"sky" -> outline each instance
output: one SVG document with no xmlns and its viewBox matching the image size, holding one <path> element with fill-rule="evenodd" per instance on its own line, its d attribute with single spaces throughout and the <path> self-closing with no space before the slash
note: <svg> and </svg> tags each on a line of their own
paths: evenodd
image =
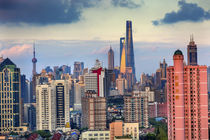
<svg viewBox="0 0 210 140">
<path fill-rule="evenodd" d="M 111 45 L 115 54 L 115 66 L 119 65 L 119 38 L 125 36 L 126 20 L 131 20 L 133 28 L 134 53 L 135 57 L 136 75 L 138 80 L 141 73 L 154 73 L 159 66 L 159 62 L 165 58 L 169 65 L 173 64 L 172 58 L 173 54 L 176 49 L 181 49 L 186 57 L 186 48 L 189 43 L 190 37 L 192 33 L 198 48 L 198 61 L 200 65 L 210 65 L 210 14 L 210 0 L 119 0 L 17 0 L 0 0 L 0 55 L 4 57 L 9 57 L 21 70 L 22 74 L 26 74 L 29 79 L 32 72 L 32 57 L 33 43 L 35 42 L 37 58 L 37 73 L 47 66 L 64 65 L 69 65 L 73 68 L 74 61 L 83 61 L 86 67 L 92 67 L 97 59 L 101 60 L 104 67 L 107 67 L 107 53 Z"/>
</svg>

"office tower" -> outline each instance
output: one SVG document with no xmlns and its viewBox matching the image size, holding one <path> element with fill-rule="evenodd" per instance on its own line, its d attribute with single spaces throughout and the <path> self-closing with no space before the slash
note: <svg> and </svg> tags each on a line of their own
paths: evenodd
<svg viewBox="0 0 210 140">
<path fill-rule="evenodd" d="M 25 103 L 24 106 L 24 123 L 27 123 L 29 128 L 30 131 L 31 129 L 31 131 L 35 130 L 36 126 L 36 110 L 35 103 Z"/>
<path fill-rule="evenodd" d="M 36 86 L 36 73 L 37 75 L 36 70 L 36 66 L 37 60 L 35 54 L 35 42 L 33 45 L 33 56 L 32 61 L 33 65 L 32 76 L 32 102 L 35 102 L 36 100 L 36 88 L 35 90 Z"/>
<path fill-rule="evenodd" d="M 126 21 L 126 50 L 127 48 L 126 54 L 127 54 L 126 58 L 127 62 L 126 60 L 127 65 L 125 66 L 130 67 L 132 67 L 132 72 L 134 76 L 134 79 L 136 79 L 135 76 L 135 66 L 134 55 L 133 44 L 132 29 L 132 22 L 130 21 Z"/>
<path fill-rule="evenodd" d="M 187 45 L 187 49 L 188 61 L 187 59 L 188 63 L 186 64 L 190 65 L 194 65 L 193 66 L 197 65 L 197 46 L 194 41 L 193 36 L 193 34 L 190 38 L 190 41 L 188 47 Z"/>
<path fill-rule="evenodd" d="M 56 129 L 56 93 L 54 87 L 48 84 L 43 84 L 45 85 L 37 85 L 36 88 L 36 122 L 37 130 L 49 130 L 51 131 Z"/>
<path fill-rule="evenodd" d="M 92 90 L 94 91 L 99 95 L 97 96 L 104 97 L 108 96 L 109 92 L 110 84 L 109 80 L 110 78 L 108 72 L 109 74 L 108 70 L 101 67 L 101 62 L 98 60 L 96 60 L 96 63 L 94 67 L 92 69 L 91 67 L 90 73 L 85 74 L 84 77 L 85 88 L 85 92 L 89 90 Z"/>
<path fill-rule="evenodd" d="M 0 65 L 0 98 L 0 112 L 1 110 L 0 117 L 0 133 L 7 133 L 13 131 L 14 131 L 19 127 L 21 126 L 21 82 L 20 69 L 8 58 L 7 58 L 1 62 Z"/>
<path fill-rule="evenodd" d="M 98 97 L 97 93 L 94 91 L 86 91 L 85 95 L 86 96 L 82 97 L 82 127 L 84 128 L 88 128 L 90 130 L 105 130 L 106 128 L 106 98 L 104 97 Z"/>
<path fill-rule="evenodd" d="M 123 47 L 125 43 L 125 37 L 121 37 L 120 40 L 120 63 L 121 65 L 121 60 Z"/>
<path fill-rule="evenodd" d="M 45 69 L 46 72 L 48 73 L 52 72 L 50 73 L 53 73 L 53 71 L 50 66 L 47 66 Z"/>
<path fill-rule="evenodd" d="M 73 78 L 74 77 L 76 79 L 78 79 L 79 75 L 82 75 L 83 73 L 84 67 L 84 63 L 82 62 L 74 62 Z"/>
<path fill-rule="evenodd" d="M 23 99 L 23 103 L 29 103 L 29 96 L 30 94 L 28 92 L 28 86 L 29 86 L 27 82 L 28 82 L 25 75 L 21 75 L 21 98 Z"/>
<path fill-rule="evenodd" d="M 125 96 L 124 99 L 124 119 L 126 123 L 139 123 L 139 126 L 142 127 L 148 127 L 148 96 L 140 93 L 139 92 L 137 93 L 134 92 L 132 96 Z"/>
<path fill-rule="evenodd" d="M 172 140 L 185 139 L 208 139 L 208 106 L 207 83 L 207 66 L 191 65 L 184 66 L 183 61 L 184 61 L 184 57 L 181 51 L 176 50 L 173 57 L 174 65 L 167 68 L 167 100 L 168 106 L 167 110 L 168 114 L 168 139 Z"/>
<path fill-rule="evenodd" d="M 123 136 L 123 121 L 121 120 L 116 120 L 116 121 L 109 124 L 110 136 L 110 140 L 115 140 L 115 136 Z"/>
<path fill-rule="evenodd" d="M 133 140 L 139 140 L 139 123 L 124 123 L 123 128 L 123 134 L 124 136 L 131 135 L 132 139 Z"/>
<path fill-rule="evenodd" d="M 61 67 L 63 72 L 63 74 L 69 74 L 70 76 L 71 72 L 71 67 L 66 65 L 62 65 Z"/>
<path fill-rule="evenodd" d="M 56 102 L 53 103 L 56 104 L 56 127 L 57 129 L 61 129 L 65 127 L 67 123 L 70 123 L 69 116 L 70 115 L 69 108 L 69 85 L 68 81 L 64 80 L 53 80 L 51 84 L 54 89 L 56 98 Z"/>
<path fill-rule="evenodd" d="M 125 74 L 126 72 L 126 66 L 127 68 L 126 61 L 126 47 L 125 40 L 121 40 L 125 42 L 122 43 L 122 47 L 120 44 L 120 52 L 121 50 L 120 57 L 121 55 L 120 60 L 120 73 L 121 73 Z"/>
<path fill-rule="evenodd" d="M 122 74 L 119 74 L 118 78 L 116 80 L 116 87 L 120 95 L 124 95 L 125 94 L 128 87 L 127 86 L 127 81 L 123 76 Z"/>
<path fill-rule="evenodd" d="M 110 49 L 108 52 L 108 68 L 109 70 L 113 70 L 114 68 L 114 52 L 111 46 Z"/>
<path fill-rule="evenodd" d="M 81 97 L 84 95 L 85 87 L 84 81 L 80 80 L 80 81 L 75 83 L 74 86 L 74 91 L 75 95 L 74 98 L 74 110 L 76 110 L 81 111 L 82 110 L 81 103 Z"/>
<path fill-rule="evenodd" d="M 97 73 L 88 73 L 84 75 L 85 90 L 85 92 L 89 90 L 96 91 L 94 92 L 98 93 L 98 86 Z"/>
</svg>

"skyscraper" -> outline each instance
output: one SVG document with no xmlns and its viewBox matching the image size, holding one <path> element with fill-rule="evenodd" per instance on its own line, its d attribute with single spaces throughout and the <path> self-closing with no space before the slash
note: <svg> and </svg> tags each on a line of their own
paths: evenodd
<svg viewBox="0 0 210 140">
<path fill-rule="evenodd" d="M 127 67 L 132 67 L 132 72 L 134 75 L 134 80 L 136 79 L 135 76 L 135 66 L 134 55 L 133 44 L 132 29 L 132 22 L 130 21 L 126 21 L 126 45 L 127 53 L 126 51 L 127 55 L 127 59 L 126 57 L 127 61 L 126 60 L 127 64 Z"/>
<path fill-rule="evenodd" d="M 125 40 L 121 40 L 125 42 L 122 43 L 122 48 L 120 44 L 120 49 L 121 53 L 120 56 L 121 54 L 120 61 L 120 73 L 121 73 L 125 74 L 127 65 L 126 64 L 127 60 L 126 62 L 126 49 Z"/>
<path fill-rule="evenodd" d="M 74 62 L 74 68 L 73 73 L 73 77 L 77 79 L 80 77 L 78 76 L 83 74 L 84 67 L 84 63 L 82 62 Z"/>
<path fill-rule="evenodd" d="M 70 116 L 69 107 L 69 84 L 67 80 L 53 80 L 51 84 L 54 89 L 56 97 L 56 103 L 55 101 L 56 107 L 56 128 L 59 129 L 65 128 L 66 124 L 69 123 L 70 123 L 69 114 Z"/>
<path fill-rule="evenodd" d="M 17 131 L 16 129 L 21 126 L 21 82 L 20 69 L 16 67 L 16 65 L 8 58 L 7 58 L 0 63 L 0 109 L 0 133 L 7 133 L 13 131 Z"/>
<path fill-rule="evenodd" d="M 114 50 L 113 52 L 112 47 L 110 47 L 110 50 L 108 52 L 108 69 L 110 70 L 114 70 Z"/>
<path fill-rule="evenodd" d="M 121 37 L 120 40 L 120 63 L 121 65 L 121 61 L 122 53 L 123 46 L 125 43 L 125 37 Z"/>
<path fill-rule="evenodd" d="M 45 85 L 37 85 L 36 90 L 36 122 L 37 130 L 49 130 L 51 131 L 56 129 L 56 97 L 55 90 L 52 86 L 48 84 L 43 84 Z"/>
<path fill-rule="evenodd" d="M 188 65 L 197 65 L 197 46 L 194 41 L 193 36 L 191 36 L 190 39 L 189 45 L 187 46 L 188 60 Z"/>
<path fill-rule="evenodd" d="M 168 119 L 168 139 L 172 140 L 191 139 L 208 139 L 208 106 L 207 83 L 207 67 L 198 65 L 194 66 L 190 65 L 186 66 L 185 67 L 183 63 L 184 57 L 181 51 L 177 50 L 174 54 L 173 58 L 174 62 L 174 66 L 167 67 L 167 99 L 168 107 L 167 105 Z"/>
</svg>

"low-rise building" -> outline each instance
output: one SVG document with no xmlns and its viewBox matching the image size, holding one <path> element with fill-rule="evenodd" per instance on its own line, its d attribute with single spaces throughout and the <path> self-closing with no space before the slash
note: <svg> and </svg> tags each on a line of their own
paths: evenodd
<svg viewBox="0 0 210 140">
<path fill-rule="evenodd" d="M 95 139 L 100 140 L 109 140 L 110 138 L 110 131 L 109 130 L 107 131 L 87 131 L 82 133 L 80 137 L 80 140 L 90 140 L 92 139 L 97 140 Z"/>
<path fill-rule="evenodd" d="M 124 123 L 123 128 L 123 134 L 124 136 L 129 135 L 131 135 L 133 140 L 139 140 L 139 123 Z"/>
</svg>

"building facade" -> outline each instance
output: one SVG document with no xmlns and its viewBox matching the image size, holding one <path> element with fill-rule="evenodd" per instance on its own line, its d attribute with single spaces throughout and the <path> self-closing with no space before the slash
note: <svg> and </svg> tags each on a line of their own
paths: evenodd
<svg viewBox="0 0 210 140">
<path fill-rule="evenodd" d="M 97 93 L 93 91 L 86 91 L 85 95 L 86 96 L 82 97 L 82 127 L 84 128 L 88 128 L 90 130 L 105 130 L 106 128 L 106 99 L 105 97 L 101 97 L 97 96 Z"/>
<path fill-rule="evenodd" d="M 187 49 L 188 63 L 186 64 L 191 65 L 195 65 L 193 66 L 197 65 L 197 46 L 194 41 L 193 36 L 191 36 L 190 39 L 189 46 L 188 44 Z"/>
<path fill-rule="evenodd" d="M 36 122 L 37 130 L 49 130 L 51 131 L 56 129 L 56 93 L 54 88 L 50 85 L 48 84 L 44 84 L 46 85 L 37 85 L 36 88 Z"/>
<path fill-rule="evenodd" d="M 116 119 L 116 121 L 109 124 L 110 134 L 110 140 L 114 140 L 115 138 L 115 136 L 123 136 L 123 121 L 119 121 L 121 120 L 117 121 Z"/>
<path fill-rule="evenodd" d="M 16 67 L 16 66 L 9 58 L 5 58 L 7 59 L 1 61 L 0 66 L 0 133 L 8 133 L 17 129 L 21 126 L 21 111 L 23 111 L 21 107 L 21 80 L 20 69 Z"/>
<path fill-rule="evenodd" d="M 123 134 L 124 136 L 129 135 L 133 136 L 132 137 L 132 140 L 139 140 L 139 123 L 124 123 L 123 126 Z"/>
<path fill-rule="evenodd" d="M 184 61 L 184 56 L 180 50 L 176 50 L 173 57 L 174 62 L 174 66 L 167 67 L 167 99 L 168 107 L 167 105 L 168 121 L 168 139 L 172 140 L 185 139 L 196 139 L 201 140 L 208 139 L 208 106 L 207 83 L 207 66 L 191 65 L 184 66 L 183 59 Z"/>
<path fill-rule="evenodd" d="M 108 52 L 108 69 L 110 70 L 114 70 L 114 52 L 112 48 L 111 46 Z"/>
<path fill-rule="evenodd" d="M 145 127 L 147 128 L 149 124 L 148 123 L 148 96 L 146 96 L 142 94 L 138 93 L 134 93 L 131 97 L 129 96 L 125 96 L 124 99 L 124 121 L 127 123 L 139 123 L 140 128 L 141 127 Z"/>
</svg>

